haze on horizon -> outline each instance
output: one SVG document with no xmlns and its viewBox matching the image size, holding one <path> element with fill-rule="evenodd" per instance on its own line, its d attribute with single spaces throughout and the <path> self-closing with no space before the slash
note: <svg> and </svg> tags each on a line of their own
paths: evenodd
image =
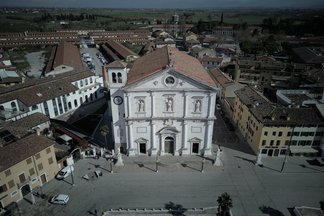
<svg viewBox="0 0 324 216">
<path fill-rule="evenodd" d="M 184 8 L 182 9 L 191 8 L 235 8 L 239 7 L 248 8 L 258 8 L 256 7 L 266 8 L 324 8 L 324 0 L 0 0 L 0 7 L 61 7 L 84 8 L 158 8 Z"/>
</svg>

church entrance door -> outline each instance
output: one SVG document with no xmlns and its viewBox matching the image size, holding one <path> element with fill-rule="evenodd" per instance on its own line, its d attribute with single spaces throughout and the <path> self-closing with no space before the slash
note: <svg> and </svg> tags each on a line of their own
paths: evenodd
<svg viewBox="0 0 324 216">
<path fill-rule="evenodd" d="M 192 153 L 197 154 L 198 154 L 199 150 L 199 143 L 193 143 L 192 146 Z"/>
<path fill-rule="evenodd" d="M 142 154 L 146 154 L 146 143 L 141 143 L 139 145 L 141 155 Z"/>
<path fill-rule="evenodd" d="M 165 140 L 165 153 L 170 154 L 174 154 L 174 138 L 170 137 L 166 137 Z"/>
</svg>

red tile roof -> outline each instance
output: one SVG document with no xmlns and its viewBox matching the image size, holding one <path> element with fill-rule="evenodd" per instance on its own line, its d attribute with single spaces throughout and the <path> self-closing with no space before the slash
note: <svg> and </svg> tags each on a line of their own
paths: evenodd
<svg viewBox="0 0 324 216">
<path fill-rule="evenodd" d="M 83 64 L 81 60 L 79 50 L 76 46 L 71 43 L 67 42 L 61 42 L 57 47 L 53 64 L 53 68 L 54 68 L 61 65 L 65 65 L 73 67 L 75 70 L 79 69 L 83 67 Z"/>
<path fill-rule="evenodd" d="M 22 84 L 18 84 L 12 87 L 0 88 L 0 103 L 2 103 L 16 99 L 20 100 L 21 102 L 30 107 L 30 106 L 35 105 L 54 98 L 60 96 L 76 91 L 78 88 L 72 84 L 72 82 L 88 77 L 93 76 L 93 73 L 87 69 L 88 70 L 82 71 L 72 71 L 52 77 L 48 77 L 36 80 L 29 81 Z"/>
<path fill-rule="evenodd" d="M 114 61 L 108 64 L 107 68 L 125 68 L 127 65 L 125 62 L 116 60 L 117 61 Z"/>
<path fill-rule="evenodd" d="M 215 79 L 216 83 L 217 83 L 223 87 L 230 86 L 228 85 L 233 85 L 234 83 L 234 81 L 220 70 L 221 69 L 215 68 L 214 68 L 209 71 L 212 77 Z"/>
<path fill-rule="evenodd" d="M 37 136 L 36 134 L 32 134 L 6 146 L 0 148 L 0 172 L 1 172 L 22 161 L 54 144 L 55 142 L 49 139 L 44 136 Z"/>
<path fill-rule="evenodd" d="M 157 73 L 166 68 L 172 68 L 177 72 L 183 75 L 196 81 L 211 87 L 215 87 L 215 83 L 214 81 L 203 67 L 199 61 L 199 60 L 184 53 L 173 47 L 165 46 L 165 47 L 158 49 L 153 52 L 146 55 L 136 60 L 133 65 L 128 74 L 128 85 L 134 83 L 154 74 Z"/>
</svg>

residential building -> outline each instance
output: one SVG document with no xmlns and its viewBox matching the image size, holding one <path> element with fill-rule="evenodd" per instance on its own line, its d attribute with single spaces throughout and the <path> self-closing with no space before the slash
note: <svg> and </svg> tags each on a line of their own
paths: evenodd
<svg viewBox="0 0 324 216">
<path fill-rule="evenodd" d="M 251 87 L 245 87 L 236 91 L 235 90 L 236 95 L 233 118 L 234 122 L 244 138 L 254 151 L 255 153 L 270 156 L 285 156 L 288 150 L 290 154 L 297 155 L 317 155 L 324 145 L 324 122 L 323 118 L 316 108 L 312 107 L 299 108 L 295 107 L 283 107 L 272 103 L 254 89 Z"/>
<path fill-rule="evenodd" d="M 293 49 L 293 57 L 296 62 L 304 63 L 309 64 L 318 65 L 322 67 L 324 66 L 324 47 L 299 47 Z"/>
<path fill-rule="evenodd" d="M 214 69 L 209 70 L 209 72 L 215 81 L 217 89 L 218 103 L 222 104 L 223 109 L 229 116 L 233 116 L 234 104 L 236 96 L 235 91 L 243 88 L 245 85 L 238 83 L 231 79 L 228 75 L 224 73 L 218 68 L 214 68 Z"/>
<path fill-rule="evenodd" d="M 141 44 L 147 42 L 149 35 L 149 31 L 145 30 L 114 31 L 96 30 L 92 30 L 64 30 L 53 32 L 29 32 L 27 31 L 23 33 L 0 33 L 0 47 L 15 47 L 22 46 L 49 45 L 58 44 L 63 41 L 78 43 L 81 38 L 88 37 L 93 38 L 97 43 L 101 43 L 110 40 L 114 40 L 120 42 L 127 42 Z"/>
<path fill-rule="evenodd" d="M 153 156 L 158 154 L 163 155 L 167 154 L 174 155 L 189 155 L 193 154 L 208 155 L 212 155 L 212 137 L 216 96 L 215 82 L 204 69 L 198 60 L 172 47 L 165 46 L 137 59 L 130 68 L 126 68 L 119 64 L 114 67 L 108 68 L 109 84 L 111 99 L 112 125 L 112 134 L 116 148 L 121 147 L 121 151 L 126 153 L 130 156 L 144 154 Z"/>
<path fill-rule="evenodd" d="M 45 69 L 45 76 L 53 76 L 70 71 L 75 70 L 79 70 L 83 68 L 84 66 L 81 60 L 80 55 L 79 49 L 73 44 L 68 42 L 61 42 L 54 48 L 53 49 L 47 65 Z"/>
<path fill-rule="evenodd" d="M 110 62 L 117 60 L 121 60 L 125 61 L 130 62 L 139 57 L 138 55 L 131 50 L 121 44 L 121 43 L 111 40 L 107 41 L 106 42 L 106 43 L 101 44 L 101 49 L 103 53 L 107 58 Z"/>
<path fill-rule="evenodd" d="M 54 151 L 54 144 L 55 142 L 41 135 L 39 136 L 35 134 L 28 135 L 16 141 L 1 147 L 0 148 L 0 178 L 1 182 L 0 189 L 0 207 L 3 208 L 13 202 L 16 202 L 21 200 L 33 190 L 39 187 L 54 178 L 59 169 L 57 163 Z M 7 130 L 0 130 L 1 139 L 9 137 Z"/>
<path fill-rule="evenodd" d="M 24 83 L 25 84 L 18 84 L 14 86 L 4 88 L 0 88 L 0 122 L 9 121 L 14 121 L 20 119 L 37 112 L 41 113 L 51 118 L 58 118 L 58 117 L 71 112 L 75 110 L 84 104 L 98 99 L 104 97 L 104 91 L 102 81 L 102 79 L 95 75 L 87 69 L 86 70 L 72 71 L 60 74 L 54 77 L 48 77 L 36 80 L 32 80 Z"/>
<path fill-rule="evenodd" d="M 258 85 L 262 88 L 268 88 L 280 85 L 284 82 L 290 80 L 295 77 L 298 77 L 307 70 L 307 65 L 297 64 L 291 64 L 278 61 L 270 57 L 261 57 L 257 59 L 246 57 L 241 57 L 236 59 L 235 60 L 236 67 L 233 76 L 237 78 L 235 79 L 241 83 L 252 85 Z M 289 82 L 285 86 L 293 85 L 293 82 Z"/>
</svg>

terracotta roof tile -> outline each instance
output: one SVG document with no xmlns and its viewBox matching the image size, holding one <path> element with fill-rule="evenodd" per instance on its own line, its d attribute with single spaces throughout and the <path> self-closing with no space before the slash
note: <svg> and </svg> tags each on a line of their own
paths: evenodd
<svg viewBox="0 0 324 216">
<path fill-rule="evenodd" d="M 203 84 L 207 85 L 211 87 L 215 87 L 215 83 L 214 81 L 203 67 L 199 61 L 199 60 L 184 53 L 173 47 L 165 46 L 136 60 L 133 66 L 128 74 L 128 80 L 127 84 L 131 84 L 159 72 L 165 68 L 170 68 L 183 75 Z"/>
<path fill-rule="evenodd" d="M 3 123 L 1 126 L 3 130 L 7 130 L 13 135 L 16 137 L 23 137 L 33 132 L 32 129 L 37 126 L 49 121 L 49 118 L 45 115 L 41 113 L 35 113 L 33 114 L 25 117 L 16 121 L 8 122 Z M 0 139 L 0 146 L 2 142 L 2 144 L 6 144 L 7 142 L 3 141 L 5 140 Z"/>
<path fill-rule="evenodd" d="M 18 84 L 12 87 L 0 88 L 0 103 L 1 103 L 17 99 L 24 103 L 25 105 L 30 106 L 35 105 L 54 98 L 60 96 L 76 91 L 78 88 L 73 85 L 72 82 L 78 80 L 88 77 L 93 76 L 92 72 L 88 70 L 84 71 L 73 71 L 65 73 L 60 74 L 55 77 L 49 77 L 31 81 L 22 84 Z"/>
<path fill-rule="evenodd" d="M 209 71 L 211 75 L 215 80 L 215 82 L 222 86 L 223 87 L 230 86 L 228 85 L 233 85 L 234 83 L 234 81 L 220 70 L 221 69 L 215 68 L 214 68 Z"/>
<path fill-rule="evenodd" d="M 32 134 L 6 146 L 0 148 L 0 172 L 1 172 L 22 161 L 54 144 L 55 142 L 43 136 L 37 136 L 36 134 Z"/>
<path fill-rule="evenodd" d="M 126 56 L 135 55 L 133 56 L 138 56 L 138 55 L 126 47 L 124 46 L 120 43 L 119 42 L 110 40 L 109 42 L 108 40 L 106 44 L 110 47 L 116 52 L 120 55 L 125 59 L 128 57 Z"/>
<path fill-rule="evenodd" d="M 114 61 L 109 64 L 108 64 L 107 68 L 125 68 L 127 65 L 125 62 L 116 60 L 117 61 Z"/>
<path fill-rule="evenodd" d="M 61 65 L 65 65 L 73 67 L 75 69 L 79 69 L 83 67 L 83 64 L 81 60 L 79 51 L 77 47 L 71 43 L 67 42 L 61 42 L 57 47 L 53 64 L 53 68 L 54 68 Z"/>
</svg>

